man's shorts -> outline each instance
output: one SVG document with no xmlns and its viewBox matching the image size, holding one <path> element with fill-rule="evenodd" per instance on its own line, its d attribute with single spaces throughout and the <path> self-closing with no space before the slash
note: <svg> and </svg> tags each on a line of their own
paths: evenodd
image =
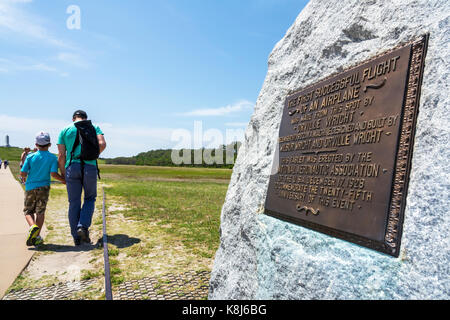
<svg viewBox="0 0 450 320">
<path fill-rule="evenodd" d="M 45 214 L 47 204 L 50 190 L 50 186 L 44 186 L 46 187 L 41 187 L 33 190 L 25 191 L 24 210 L 24 215 L 30 215 L 34 214 L 41 215 Z"/>
</svg>

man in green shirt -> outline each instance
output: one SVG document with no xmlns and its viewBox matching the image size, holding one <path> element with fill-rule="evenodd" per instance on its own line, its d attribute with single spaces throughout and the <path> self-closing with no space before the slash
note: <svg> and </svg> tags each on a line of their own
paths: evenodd
<svg viewBox="0 0 450 320">
<path fill-rule="evenodd" d="M 79 110 L 73 114 L 72 124 L 64 128 L 60 133 L 58 139 L 58 162 L 61 172 L 65 177 L 69 203 L 69 221 L 71 232 L 75 245 L 81 244 L 81 241 L 90 243 L 89 232 L 88 230 L 92 222 L 92 217 L 94 212 L 97 193 L 97 165 L 96 160 L 80 160 L 81 150 L 81 144 L 74 146 L 77 139 L 78 130 L 74 124 L 80 121 L 87 121 L 88 118 L 86 112 Z M 94 125 L 97 136 L 99 147 L 99 152 L 102 153 L 106 147 L 106 142 L 103 133 L 99 127 Z M 83 190 L 84 192 L 84 201 L 82 206 L 81 202 L 81 195 Z"/>
</svg>

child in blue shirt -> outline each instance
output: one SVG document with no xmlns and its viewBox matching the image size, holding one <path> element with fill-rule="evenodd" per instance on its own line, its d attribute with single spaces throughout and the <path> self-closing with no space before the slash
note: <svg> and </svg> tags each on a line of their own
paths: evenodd
<svg viewBox="0 0 450 320">
<path fill-rule="evenodd" d="M 23 165 L 21 171 L 21 176 L 25 182 L 25 189 L 24 212 L 26 220 L 30 227 L 27 239 L 27 246 L 43 244 L 43 240 L 40 236 L 40 232 L 44 223 L 46 206 L 49 198 L 51 176 L 65 184 L 65 180 L 58 172 L 58 162 L 57 157 L 49 152 L 48 150 L 51 145 L 50 140 L 50 134 L 43 132 L 39 132 L 36 137 L 36 146 L 38 151 L 28 156 Z"/>
</svg>

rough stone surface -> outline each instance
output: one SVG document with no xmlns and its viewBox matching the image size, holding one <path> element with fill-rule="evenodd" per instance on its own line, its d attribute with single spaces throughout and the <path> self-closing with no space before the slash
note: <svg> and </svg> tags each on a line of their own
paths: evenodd
<svg viewBox="0 0 450 320">
<path fill-rule="evenodd" d="M 449 28 L 450 2 L 446 0 L 394 0 L 390 1 L 372 0 L 312 0 L 300 14 L 285 36 L 275 47 L 269 58 L 268 71 L 235 166 L 221 215 L 221 244 L 216 254 L 209 292 L 209 299 L 450 299 L 450 217 L 448 213 L 450 172 L 449 167 L 449 60 L 450 32 Z M 414 39 L 429 31 L 430 35 L 419 113 L 400 257 L 395 258 L 261 214 L 271 171 L 284 101 L 288 92 L 313 83 L 329 75 L 398 45 Z"/>
</svg>

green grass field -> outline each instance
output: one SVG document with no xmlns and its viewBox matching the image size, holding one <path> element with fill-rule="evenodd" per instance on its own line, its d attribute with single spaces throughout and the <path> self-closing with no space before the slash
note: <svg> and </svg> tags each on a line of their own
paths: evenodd
<svg viewBox="0 0 450 320">
<path fill-rule="evenodd" d="M 121 259 L 111 258 L 116 269 L 122 271 L 112 276 L 114 284 L 141 276 L 161 272 L 160 267 L 164 266 L 166 272 L 179 273 L 189 270 L 209 270 L 215 253 L 219 245 L 220 215 L 232 170 L 226 169 L 184 168 L 150 167 L 133 166 L 104 165 L 100 167 L 108 205 L 108 223 L 113 234 L 125 234 L 141 242 L 129 247 L 119 248 L 115 255 L 121 255 Z M 153 259 L 148 259 L 149 254 Z"/>
<path fill-rule="evenodd" d="M 13 161 L 20 161 L 20 158 L 23 151 L 21 148 L 11 147 L 12 148 L 0 147 L 0 159 L 4 160 Z"/>
<path fill-rule="evenodd" d="M 101 172 L 102 178 L 113 180 L 121 179 L 142 180 L 146 180 L 154 178 L 161 179 L 185 179 L 189 180 L 204 179 L 220 180 L 227 181 L 231 178 L 232 169 L 202 168 L 176 167 L 137 166 L 131 165 L 105 165 L 99 164 Z"/>
<path fill-rule="evenodd" d="M 198 182 L 193 181 L 187 182 L 153 181 L 124 181 L 105 187 L 106 195 L 114 197 L 119 197 L 121 205 L 125 205 L 127 209 L 123 211 L 123 216 L 144 223 L 155 222 L 159 226 L 170 226 L 170 228 L 164 228 L 167 233 L 179 238 L 186 247 L 191 249 L 205 257 L 211 258 L 217 248 L 219 236 L 219 218 L 226 191 L 227 185 L 218 183 Z M 108 184 L 113 181 L 104 181 Z"/>
<path fill-rule="evenodd" d="M 211 271 L 213 259 L 219 245 L 220 216 L 232 170 L 228 169 L 219 169 L 175 167 L 157 167 L 99 164 L 102 178 L 98 183 L 98 194 L 95 212 L 90 230 L 93 243 L 98 243 L 102 237 L 102 188 L 106 195 L 107 229 L 113 291 L 123 282 L 148 277 L 163 277 L 167 274 L 182 274 L 188 271 Z M 45 223 L 48 233 L 45 239 L 45 243 L 34 259 L 50 254 L 62 254 L 53 249 L 72 244 L 67 219 L 67 194 L 64 185 L 57 183 L 52 185 Z M 77 298 L 84 299 L 103 299 L 103 249 L 98 247 L 85 253 L 91 256 L 89 265 L 80 265 L 83 279 L 96 278 L 96 283 L 89 291 L 78 293 Z M 10 289 L 35 288 L 57 284 L 61 280 L 56 276 L 43 276 L 37 282 L 28 270 L 21 275 Z M 14 175 L 18 175 L 19 161 L 11 161 L 11 168 Z M 179 288 L 181 294 L 189 288 Z"/>
<path fill-rule="evenodd" d="M 13 147 L 9 148 L 4 147 L 0 147 L 0 159 L 4 160 L 8 160 L 11 171 L 17 180 L 20 172 L 19 163 L 20 165 L 20 158 L 23 151 L 21 148 L 17 148 Z M 3 168 L 3 163 L 2 166 Z"/>
</svg>

